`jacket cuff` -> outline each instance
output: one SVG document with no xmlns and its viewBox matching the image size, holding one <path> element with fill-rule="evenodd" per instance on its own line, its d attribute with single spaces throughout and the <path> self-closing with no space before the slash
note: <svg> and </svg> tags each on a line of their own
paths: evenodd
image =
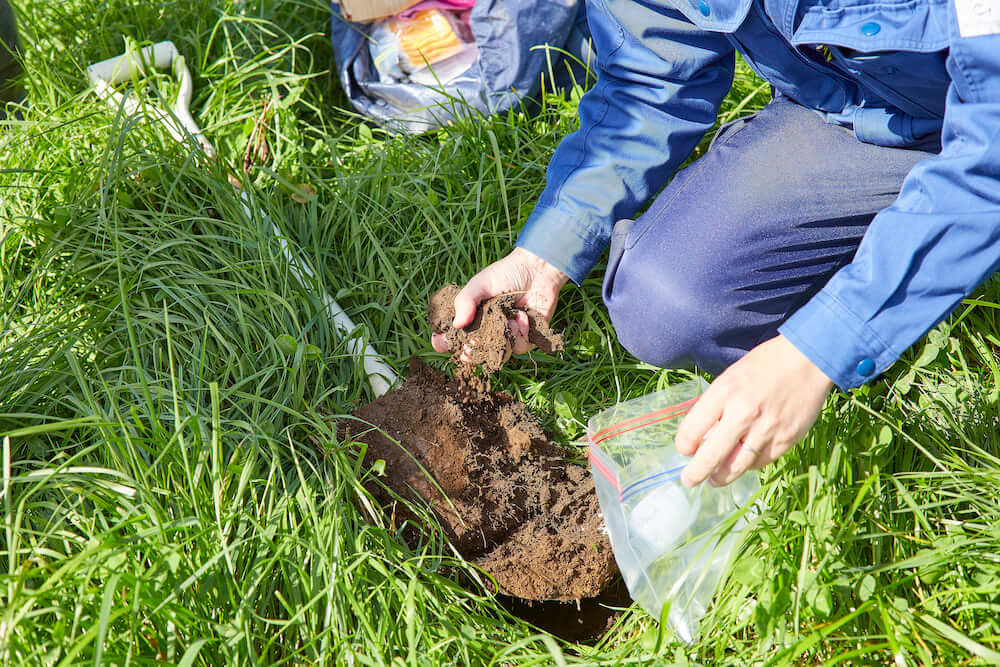
<svg viewBox="0 0 1000 667">
<path fill-rule="evenodd" d="M 845 390 L 859 386 L 875 378 L 895 362 L 901 354 L 884 341 L 867 323 L 853 313 L 837 298 L 821 291 L 795 313 L 779 328 L 779 332 L 828 376 L 840 389 Z"/>
<path fill-rule="evenodd" d="M 537 207 L 532 213 L 518 237 L 515 245 L 530 251 L 566 274 L 574 284 L 580 285 L 596 263 L 604 249 L 604 244 L 596 245 L 585 237 L 579 228 L 567 219 L 567 214 L 553 208 Z"/>
</svg>

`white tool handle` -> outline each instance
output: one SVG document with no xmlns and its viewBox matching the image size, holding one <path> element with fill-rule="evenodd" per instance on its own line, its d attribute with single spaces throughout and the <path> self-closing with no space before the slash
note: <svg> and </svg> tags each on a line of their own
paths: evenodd
<svg viewBox="0 0 1000 667">
<path fill-rule="evenodd" d="M 350 353 L 354 359 L 362 363 L 376 398 L 388 392 L 398 382 L 398 377 L 394 370 L 381 359 L 371 344 L 363 344 L 359 338 L 349 336 L 358 328 L 344 310 L 327 292 L 323 291 L 320 295 L 339 335 L 345 339 Z M 276 225 L 263 210 L 258 208 L 258 213 L 270 227 L 293 274 L 303 286 L 315 281 L 315 275 L 309 266 L 294 255 Z M 247 191 L 241 191 L 241 204 L 246 215 L 252 219 Z"/>
<path fill-rule="evenodd" d="M 113 86 L 147 74 L 147 64 L 156 69 L 165 70 L 170 69 L 180 85 L 177 98 L 171 108 L 172 114 L 156 108 L 145 109 L 146 113 L 163 124 L 176 140 L 183 142 L 188 134 L 192 135 L 210 158 L 215 158 L 215 150 L 188 111 L 193 88 L 192 79 L 185 60 L 171 41 L 165 41 L 142 48 L 137 52 L 131 52 L 90 65 L 86 70 L 98 96 L 123 107 L 129 114 L 139 112 L 141 105 L 133 96 L 126 97 L 114 90 Z"/>
<path fill-rule="evenodd" d="M 138 53 L 129 53 L 96 63 L 87 68 L 88 76 L 98 96 L 112 104 L 124 108 L 129 115 L 141 111 L 162 123 L 175 139 L 183 143 L 188 133 L 194 137 L 207 155 L 213 159 L 217 153 L 190 115 L 189 106 L 192 90 L 192 79 L 183 57 L 172 42 L 166 41 L 142 48 Z M 372 346 L 349 336 L 358 328 L 335 300 L 327 292 L 321 292 L 321 297 L 339 335 L 346 339 L 349 351 L 355 360 L 361 362 L 376 397 L 382 396 L 397 383 L 398 377 L 392 368 L 383 361 Z M 173 68 L 173 73 L 180 83 L 177 99 L 172 108 L 173 114 L 151 107 L 141 109 L 142 105 L 132 96 L 126 96 L 114 90 L 112 86 L 145 74 L 147 63 L 158 69 Z M 258 208 L 259 215 L 270 227 L 294 276 L 305 288 L 315 281 L 315 275 L 306 262 L 297 258 L 275 224 L 263 210 Z M 248 218 L 252 219 L 249 196 L 246 191 L 240 190 L 241 204 Z"/>
<path fill-rule="evenodd" d="M 123 83 L 146 73 L 145 67 L 147 63 L 152 65 L 155 69 L 164 70 L 169 69 L 180 55 L 175 45 L 169 41 L 164 41 L 142 48 L 138 53 L 133 52 L 110 58 L 106 60 L 90 65 L 87 69 L 88 76 L 92 84 L 102 81 L 112 85 Z"/>
</svg>

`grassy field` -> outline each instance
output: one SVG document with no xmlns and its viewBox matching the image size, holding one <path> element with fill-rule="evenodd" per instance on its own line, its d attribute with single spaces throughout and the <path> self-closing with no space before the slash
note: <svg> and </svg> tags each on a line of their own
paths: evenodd
<svg viewBox="0 0 1000 667">
<path fill-rule="evenodd" d="M 833 395 L 807 441 L 762 474 L 767 510 L 754 522 L 731 574 L 703 622 L 701 642 L 683 646 L 636 606 L 596 645 L 566 644 L 507 614 L 487 593 L 458 586 L 445 574 L 474 568 L 460 562 L 433 527 L 417 550 L 406 546 L 365 495 L 359 445 L 337 440 L 334 420 L 371 396 L 316 295 L 326 289 L 345 305 L 385 357 L 402 371 L 414 353 L 442 368 L 445 359 L 431 352 L 423 315 L 426 295 L 506 253 L 541 189 L 546 164 L 558 140 L 574 127 L 575 102 L 551 99 L 543 115 L 480 119 L 422 137 L 388 136 L 344 110 L 326 35 L 329 8 L 317 0 L 202 0 L 163 2 L 21 0 L 20 9 L 30 103 L 23 120 L 0 127 L 0 430 L 5 436 L 0 454 L 0 652 L 5 664 L 574 664 L 975 664 L 1000 662 L 1000 340 L 998 284 L 988 283 L 880 380 L 848 395 Z M 560 441 L 573 443 L 590 415 L 618 400 L 653 391 L 676 376 L 636 362 L 616 344 L 599 297 L 599 270 L 582 287 L 565 290 L 555 324 L 567 334 L 567 350 L 556 358 L 536 353 L 505 368 L 496 383 L 530 403 Z M 142 42 L 172 39 L 186 56 L 197 81 L 191 110 L 218 148 L 223 163 L 200 166 L 161 129 L 115 112 L 87 91 L 85 65 L 123 52 L 126 37 Z M 318 269 L 318 283 L 304 288 L 293 277 L 267 224 L 245 213 L 227 179 L 228 166 L 241 172 L 248 141 L 260 124 L 270 147 L 240 179 L 300 255 Z M 725 110 L 730 116 L 763 105 L 767 92 L 744 68 Z"/>
</svg>

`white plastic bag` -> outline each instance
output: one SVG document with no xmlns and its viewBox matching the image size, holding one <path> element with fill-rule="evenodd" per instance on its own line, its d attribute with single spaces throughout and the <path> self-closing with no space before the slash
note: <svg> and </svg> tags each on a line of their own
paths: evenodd
<svg viewBox="0 0 1000 667">
<path fill-rule="evenodd" d="M 588 424 L 589 456 L 597 493 L 615 557 L 631 596 L 651 615 L 659 620 L 665 604 L 669 603 L 668 625 L 685 642 L 695 641 L 699 622 L 729 564 L 731 554 L 747 521 L 746 505 L 760 487 L 757 473 L 750 470 L 729 486 L 716 488 L 704 483 L 690 490 L 680 482 L 679 475 L 689 459 L 676 451 L 673 442 L 679 422 L 707 386 L 701 381 L 692 381 L 616 405 L 592 417 Z"/>
</svg>

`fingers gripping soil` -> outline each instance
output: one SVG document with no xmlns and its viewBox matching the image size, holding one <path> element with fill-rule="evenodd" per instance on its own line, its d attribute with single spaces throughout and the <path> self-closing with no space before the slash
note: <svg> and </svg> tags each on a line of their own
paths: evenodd
<svg viewBox="0 0 1000 667">
<path fill-rule="evenodd" d="M 501 294 L 517 294 L 516 307 L 526 311 L 534 310 L 545 320 L 552 318 L 561 287 L 568 281 L 568 276 L 549 262 L 522 247 L 515 247 L 507 256 L 489 265 L 470 279 L 466 286 L 454 293 L 455 315 L 452 326 L 461 329 L 469 325 L 475 315 L 478 304 Z"/>
<path fill-rule="evenodd" d="M 487 373 L 495 372 L 504 364 L 514 350 L 515 341 L 508 322 L 517 317 L 519 312 L 525 312 L 528 319 L 528 341 L 546 353 L 553 353 L 562 349 L 563 342 L 562 335 L 554 332 L 545 318 L 532 309 L 524 310 L 517 307 L 518 294 L 503 294 L 482 302 L 469 325 L 461 329 L 452 327 L 455 316 L 455 297 L 462 289 L 456 285 L 447 285 L 429 299 L 427 311 L 429 325 L 434 333 L 443 335 L 460 373 L 467 371 L 460 360 L 464 350 L 470 367 L 481 365 Z"/>
</svg>

